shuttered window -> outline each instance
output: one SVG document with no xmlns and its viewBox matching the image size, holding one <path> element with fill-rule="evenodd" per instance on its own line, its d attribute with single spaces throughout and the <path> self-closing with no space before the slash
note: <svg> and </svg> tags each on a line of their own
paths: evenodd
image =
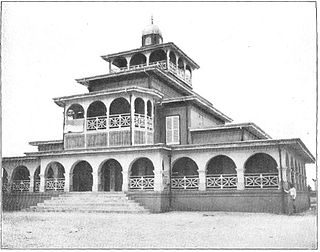
<svg viewBox="0 0 320 252">
<path fill-rule="evenodd" d="M 179 116 L 168 116 L 170 117 L 166 117 L 166 143 L 169 144 L 180 144 L 180 137 L 179 120 Z"/>
</svg>

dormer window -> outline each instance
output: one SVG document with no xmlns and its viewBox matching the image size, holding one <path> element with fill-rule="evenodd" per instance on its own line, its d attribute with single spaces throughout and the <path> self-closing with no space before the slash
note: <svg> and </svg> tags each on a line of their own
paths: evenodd
<svg viewBox="0 0 320 252">
<path fill-rule="evenodd" d="M 145 45 L 151 45 L 152 41 L 150 36 L 146 38 L 145 41 Z"/>
</svg>

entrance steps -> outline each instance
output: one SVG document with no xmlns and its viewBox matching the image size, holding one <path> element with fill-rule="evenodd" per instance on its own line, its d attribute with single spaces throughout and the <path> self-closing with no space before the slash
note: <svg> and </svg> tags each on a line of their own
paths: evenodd
<svg viewBox="0 0 320 252">
<path fill-rule="evenodd" d="M 23 211 L 46 212 L 71 212 L 114 213 L 149 213 L 149 210 L 146 209 L 138 203 L 132 200 L 128 199 L 125 193 L 121 192 L 70 192 L 57 196 L 59 197 L 54 197 L 50 200 L 46 200 L 42 203 L 38 203 L 37 206 L 33 206 Z"/>
</svg>

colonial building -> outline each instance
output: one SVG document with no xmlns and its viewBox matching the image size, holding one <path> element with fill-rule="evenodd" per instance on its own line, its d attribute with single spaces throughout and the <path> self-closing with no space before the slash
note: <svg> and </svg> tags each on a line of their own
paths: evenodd
<svg viewBox="0 0 320 252">
<path fill-rule="evenodd" d="M 38 151 L 29 153 L 24 156 L 3 158 L 3 193 L 8 198 L 19 195 L 32 198 L 43 194 L 66 194 L 73 191 L 104 191 L 108 192 L 121 191 L 147 208 L 155 212 L 174 210 L 209 210 L 283 212 L 288 211 L 287 194 L 282 190 L 292 181 L 298 191 L 297 208 L 301 210 L 308 208 L 308 204 L 305 163 L 313 163 L 315 159 L 300 139 L 273 139 L 254 123 L 233 124 L 232 119 L 212 106 L 210 102 L 196 93 L 193 89 L 192 75 L 200 66 L 172 42 L 164 43 L 161 31 L 156 25 L 152 24 L 143 30 L 141 48 L 106 55 L 101 58 L 110 64 L 108 74 L 77 79 L 78 83 L 87 87 L 89 92 L 83 94 L 54 98 L 54 102 L 64 111 L 63 140 L 29 142 L 38 147 Z"/>
</svg>

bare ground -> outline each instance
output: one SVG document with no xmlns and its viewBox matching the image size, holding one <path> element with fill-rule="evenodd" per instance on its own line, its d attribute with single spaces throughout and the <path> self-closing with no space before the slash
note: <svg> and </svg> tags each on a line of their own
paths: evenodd
<svg viewBox="0 0 320 252">
<path fill-rule="evenodd" d="M 317 237 L 316 214 L 309 212 L 298 215 L 291 216 L 262 213 L 205 212 L 172 212 L 157 214 L 115 214 L 71 213 L 45 213 L 23 212 L 4 212 L 2 216 L 2 248 L 16 249 L 21 248 L 29 249 L 36 248 L 157 248 L 282 248 L 316 249 L 317 245 Z"/>
</svg>

